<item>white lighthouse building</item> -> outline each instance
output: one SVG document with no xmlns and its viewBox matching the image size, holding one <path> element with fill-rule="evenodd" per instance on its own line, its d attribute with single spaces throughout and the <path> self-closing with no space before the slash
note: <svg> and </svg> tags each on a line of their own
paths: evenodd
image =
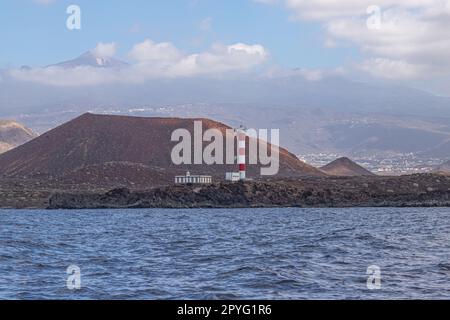
<svg viewBox="0 0 450 320">
<path fill-rule="evenodd" d="M 238 168 L 238 172 L 226 172 L 226 180 L 231 182 L 246 181 L 246 139 L 247 135 L 245 130 L 242 126 L 238 129 L 234 129 L 237 135 L 238 141 L 238 149 L 237 158 Z"/>
<path fill-rule="evenodd" d="M 188 171 L 185 176 L 176 176 L 175 179 L 175 184 L 211 184 L 212 182 L 212 177 L 207 175 L 191 175 L 189 171 Z"/>
</svg>

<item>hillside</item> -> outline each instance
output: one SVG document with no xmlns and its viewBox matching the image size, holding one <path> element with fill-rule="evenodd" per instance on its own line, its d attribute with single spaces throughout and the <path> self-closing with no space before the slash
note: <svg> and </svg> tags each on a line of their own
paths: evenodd
<svg viewBox="0 0 450 320">
<path fill-rule="evenodd" d="M 203 130 L 214 128 L 224 131 L 229 127 L 221 123 L 206 119 L 152 118 L 85 114 L 40 136 L 36 139 L 0 156 L 0 176 L 19 178 L 57 179 L 64 182 L 79 183 L 89 182 L 93 184 L 104 183 L 108 186 L 121 185 L 140 187 L 171 183 L 175 174 L 183 173 L 188 170 L 195 174 L 208 174 L 223 179 L 225 172 L 237 169 L 234 165 L 222 165 L 176 166 L 172 164 L 171 157 L 172 148 L 178 143 L 171 142 L 171 135 L 174 130 L 184 128 L 193 133 L 194 120 L 203 120 Z M 321 171 L 298 160 L 296 156 L 284 149 L 280 149 L 280 168 L 279 177 L 302 176 L 319 176 L 324 175 Z M 248 177 L 259 178 L 259 167 L 255 165 L 248 168 Z"/>
<path fill-rule="evenodd" d="M 4 120 L 0 120 L 0 154 L 7 151 L 22 144 L 27 142 L 36 137 L 36 135 L 29 129 L 18 123 L 14 121 Z"/>
<path fill-rule="evenodd" d="M 324 173 L 335 176 L 373 176 L 374 174 L 351 160 L 348 158 L 344 157 L 336 160 L 320 168 Z"/>
<path fill-rule="evenodd" d="M 450 161 L 448 161 L 438 166 L 434 171 L 434 172 L 447 175 L 450 175 Z"/>
</svg>

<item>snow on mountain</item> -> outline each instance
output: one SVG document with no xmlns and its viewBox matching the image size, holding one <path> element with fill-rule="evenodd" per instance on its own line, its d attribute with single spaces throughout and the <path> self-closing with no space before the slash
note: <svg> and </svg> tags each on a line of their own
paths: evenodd
<svg viewBox="0 0 450 320">
<path fill-rule="evenodd" d="M 48 67 L 52 67 L 73 68 L 87 66 L 99 68 L 120 68 L 128 66 L 127 63 L 111 57 L 104 57 L 96 55 L 91 51 L 89 51 L 74 59 L 47 66 Z"/>
</svg>

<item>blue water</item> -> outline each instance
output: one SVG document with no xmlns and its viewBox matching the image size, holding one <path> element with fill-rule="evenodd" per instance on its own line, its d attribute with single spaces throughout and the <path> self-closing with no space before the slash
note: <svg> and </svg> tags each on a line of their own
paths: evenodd
<svg viewBox="0 0 450 320">
<path fill-rule="evenodd" d="M 0 211 L 0 299 L 380 299 L 409 298 L 432 299 L 450 298 L 450 209 L 388 209 L 251 209 L 221 210 L 127 210 L 77 211 L 30 211 L 8 210 Z M 69 290 L 66 285 L 67 269 L 72 264 L 81 269 L 81 290 Z M 375 264 L 381 268 L 381 290 L 367 289 L 367 267 Z"/>
</svg>

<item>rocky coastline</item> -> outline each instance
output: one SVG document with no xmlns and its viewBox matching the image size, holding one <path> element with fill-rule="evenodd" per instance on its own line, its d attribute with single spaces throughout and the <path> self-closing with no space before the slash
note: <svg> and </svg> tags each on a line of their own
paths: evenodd
<svg viewBox="0 0 450 320">
<path fill-rule="evenodd" d="M 118 188 L 105 192 L 85 192 L 81 191 L 55 192 L 50 195 L 46 209 L 53 209 L 155 208 L 213 208 L 312 207 L 450 207 L 450 177 L 431 174 L 416 175 L 395 177 L 314 177 L 295 179 L 252 181 L 241 183 L 219 183 L 208 185 L 189 185 L 160 187 L 143 191 L 124 188 Z"/>
</svg>

